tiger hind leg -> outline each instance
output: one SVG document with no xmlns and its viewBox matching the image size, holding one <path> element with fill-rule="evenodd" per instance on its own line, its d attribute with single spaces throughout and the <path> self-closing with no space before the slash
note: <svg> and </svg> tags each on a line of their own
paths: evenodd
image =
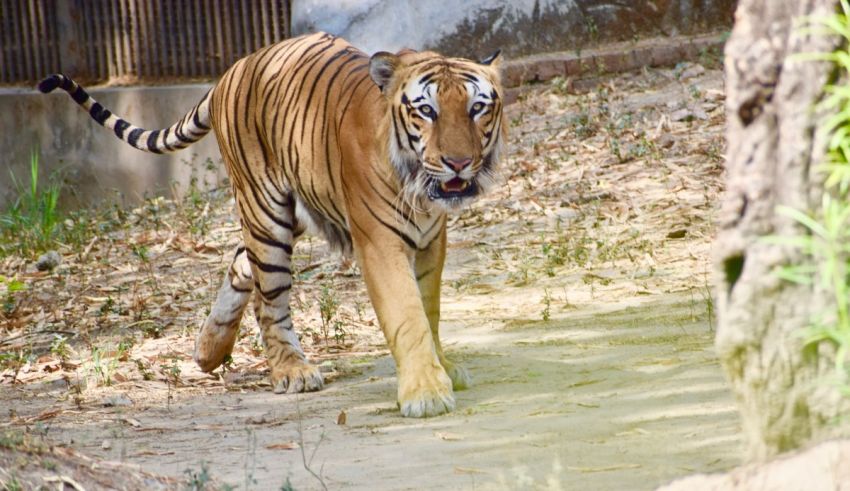
<svg viewBox="0 0 850 491">
<path fill-rule="evenodd" d="M 241 320 L 253 289 L 253 278 L 245 247 L 241 244 L 237 249 L 233 259 L 217 295 L 216 300 L 200 331 L 195 340 L 194 359 L 203 372 L 209 372 L 220 366 L 232 351 L 236 338 Z"/>
<path fill-rule="evenodd" d="M 292 245 L 302 230 L 295 218 L 295 201 L 290 193 L 247 213 L 243 212 L 243 235 L 246 246 L 246 253 L 255 281 L 254 309 L 263 337 L 264 347 L 271 373 L 271 382 L 275 393 L 294 393 L 320 390 L 323 386 L 323 379 L 318 367 L 308 362 L 293 327 L 289 302 L 292 283 L 291 264 Z M 266 215 L 266 210 L 270 211 L 274 215 Z"/>
</svg>

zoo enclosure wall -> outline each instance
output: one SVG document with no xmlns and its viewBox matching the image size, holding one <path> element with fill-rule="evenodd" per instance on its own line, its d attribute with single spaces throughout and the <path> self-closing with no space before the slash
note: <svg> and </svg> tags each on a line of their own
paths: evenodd
<svg viewBox="0 0 850 491">
<path fill-rule="evenodd" d="M 31 86 L 50 72 L 60 71 L 86 84 L 113 82 L 124 84 L 169 82 L 216 78 L 238 59 L 264 46 L 289 37 L 291 0 L 0 0 L 0 85 Z"/>
</svg>

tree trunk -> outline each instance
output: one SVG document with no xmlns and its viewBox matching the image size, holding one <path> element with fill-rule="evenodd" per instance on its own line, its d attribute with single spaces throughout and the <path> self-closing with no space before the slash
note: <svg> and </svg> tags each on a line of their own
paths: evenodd
<svg viewBox="0 0 850 491">
<path fill-rule="evenodd" d="M 780 279 L 774 274 L 778 267 L 806 260 L 796 249 L 763 241 L 765 235 L 790 236 L 808 233 L 795 220 L 776 212 L 777 205 L 808 211 L 819 208 L 824 191 L 823 178 L 816 167 L 824 162 L 827 136 L 819 127 L 829 115 L 814 105 L 824 97 L 825 86 L 838 73 L 831 64 L 793 59 L 795 53 L 832 52 L 839 44 L 838 38 L 805 33 L 798 24 L 803 17 L 835 15 L 839 0 L 740 0 L 733 31 L 726 47 L 727 119 L 727 191 L 722 203 L 714 252 L 718 322 L 716 345 L 721 362 L 738 400 L 749 460 L 760 460 L 811 441 L 849 434 L 850 399 L 841 395 L 835 383 L 834 348 L 827 343 L 806 347 L 801 334 L 815 315 L 832 307 L 827 294 L 816 285 L 797 285 Z"/>
</svg>

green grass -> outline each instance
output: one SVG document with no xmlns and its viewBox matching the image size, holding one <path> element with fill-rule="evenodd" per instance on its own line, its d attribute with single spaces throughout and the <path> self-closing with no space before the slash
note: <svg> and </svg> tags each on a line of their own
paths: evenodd
<svg viewBox="0 0 850 491">
<path fill-rule="evenodd" d="M 30 161 L 30 181 L 27 186 L 11 174 L 11 178 L 19 196 L 6 211 L 0 214 L 0 257 L 16 254 L 24 256 L 32 256 L 51 248 L 55 239 L 62 218 L 57 206 L 62 187 L 60 181 L 53 176 L 46 184 L 39 182 L 39 158 L 37 152 L 33 151 Z"/>
<path fill-rule="evenodd" d="M 825 120 L 821 129 L 830 135 L 826 160 L 818 169 L 825 175 L 823 198 L 820 207 L 813 210 L 801 210 L 780 206 L 777 212 L 797 222 L 805 232 L 799 235 L 766 237 L 766 241 L 794 248 L 803 253 L 806 260 L 780 268 L 776 273 L 779 277 L 792 283 L 819 286 L 819 290 L 828 293 L 832 307 L 814 315 L 804 332 L 805 346 L 810 352 L 817 352 L 811 348 L 823 342 L 834 346 L 834 362 L 836 371 L 850 376 L 850 245 L 850 149 L 850 89 L 843 82 L 850 74 L 850 1 L 841 0 L 839 13 L 828 17 L 815 17 L 807 19 L 805 29 L 808 33 L 840 36 L 842 46 L 830 53 L 813 53 L 797 56 L 799 60 L 830 62 L 840 74 L 834 78 L 840 82 L 825 86 L 826 96 L 819 109 L 834 114 Z M 850 387 L 843 388 L 850 393 Z"/>
</svg>

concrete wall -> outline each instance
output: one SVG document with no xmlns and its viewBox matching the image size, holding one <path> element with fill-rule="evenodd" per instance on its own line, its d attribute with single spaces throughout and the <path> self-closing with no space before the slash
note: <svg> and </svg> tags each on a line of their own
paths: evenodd
<svg viewBox="0 0 850 491">
<path fill-rule="evenodd" d="M 188 183 L 194 164 L 200 181 L 214 182 L 225 175 L 215 137 L 211 134 L 187 149 L 168 155 L 155 155 L 136 150 L 115 137 L 113 133 L 97 124 L 63 90 L 46 95 L 30 90 L 0 89 L 0 205 L 11 202 L 16 194 L 10 176 L 10 171 L 23 183 L 29 183 L 29 155 L 33 148 L 39 149 L 43 178 L 56 171 L 66 182 L 65 203 L 72 206 L 100 201 L 118 191 L 126 204 L 138 203 L 146 193 L 167 193 L 174 181 Z M 94 89 L 89 91 L 93 97 L 117 114 L 142 127 L 161 128 L 171 124 L 194 106 L 209 89 L 209 84 L 174 86 Z M 206 173 L 204 163 L 209 157 L 214 161 L 216 171 Z"/>
<path fill-rule="evenodd" d="M 434 49 L 447 54 L 472 58 L 483 57 L 500 48 L 509 57 L 549 51 L 575 51 L 589 48 L 603 42 L 632 40 L 638 37 L 696 33 L 731 25 L 735 0 L 466 0 L 461 2 L 454 0 L 293 0 L 292 33 L 297 34 L 322 30 L 342 36 L 368 53 L 382 50 L 395 51 L 403 48 Z"/>
</svg>

